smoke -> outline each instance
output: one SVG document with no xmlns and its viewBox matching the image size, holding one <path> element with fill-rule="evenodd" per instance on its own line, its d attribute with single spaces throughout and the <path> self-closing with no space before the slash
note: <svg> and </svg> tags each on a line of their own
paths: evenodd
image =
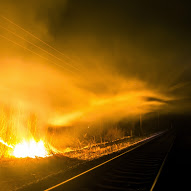
<svg viewBox="0 0 191 191">
<path fill-rule="evenodd" d="M 99 121 L 110 121 L 116 123 L 125 118 L 131 118 L 157 111 L 162 113 L 175 112 L 182 112 L 184 106 L 189 102 L 190 84 L 190 73 L 188 49 L 189 43 L 185 44 L 185 39 L 180 37 L 178 32 L 173 34 L 173 28 L 161 23 L 159 17 L 157 24 L 153 24 L 154 20 L 134 13 L 131 9 L 132 5 L 128 7 L 128 12 L 121 1 L 118 5 L 112 0 L 110 4 L 104 0 L 103 4 L 84 1 L 46 1 L 43 0 L 28 2 L 23 0 L 16 2 L 9 0 L 2 3 L 0 9 L 2 14 L 0 18 L 0 41 L 1 45 L 0 52 L 1 57 L 0 64 L 1 68 L 0 73 L 0 100 L 2 107 L 15 108 L 14 117 L 18 119 L 21 123 L 14 123 L 14 133 L 19 131 L 20 140 L 30 129 L 26 121 L 38 121 L 32 131 L 32 136 L 38 137 L 40 133 L 35 133 L 36 129 L 40 132 L 45 132 L 49 127 L 74 126 L 79 127 L 95 124 Z M 134 9 L 142 10 L 139 7 L 133 6 Z M 30 119 L 33 114 L 35 119 Z M 186 75 L 188 79 L 182 77 Z"/>
</svg>

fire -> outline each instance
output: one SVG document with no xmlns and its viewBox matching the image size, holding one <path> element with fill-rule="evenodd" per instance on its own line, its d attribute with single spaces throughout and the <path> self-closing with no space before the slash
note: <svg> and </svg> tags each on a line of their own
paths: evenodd
<svg viewBox="0 0 191 191">
<path fill-rule="evenodd" d="M 44 127 L 34 111 L 32 112 L 27 110 L 21 106 L 13 106 L 11 107 L 3 104 L 0 108 L 0 158 L 12 158 L 10 157 L 21 158 L 30 157 L 30 158 L 50 156 L 50 152 L 49 145 L 46 138 L 44 134 Z M 41 137 L 38 135 L 42 135 Z"/>
<path fill-rule="evenodd" d="M 13 148 L 13 146 L 8 144 L 1 139 L 0 138 L 0 143 L 1 143 L 6 146 L 10 148 Z"/>
<path fill-rule="evenodd" d="M 18 158 L 23 158 L 28 157 L 32 158 L 39 157 L 44 157 L 48 156 L 48 153 L 43 141 L 41 140 L 38 142 L 37 142 L 33 139 L 29 140 L 31 141 L 25 141 L 25 140 L 21 143 L 16 144 L 13 151 L 13 156 L 17 157 Z"/>
</svg>

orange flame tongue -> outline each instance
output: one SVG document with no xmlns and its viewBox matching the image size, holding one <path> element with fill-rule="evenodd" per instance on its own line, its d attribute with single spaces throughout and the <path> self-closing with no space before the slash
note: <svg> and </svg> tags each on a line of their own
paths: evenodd
<svg viewBox="0 0 191 191">
<path fill-rule="evenodd" d="M 23 158 L 28 157 L 32 158 L 39 157 L 44 157 L 48 156 L 48 153 L 44 145 L 44 143 L 41 139 L 39 142 L 37 142 L 33 139 L 29 140 L 31 141 L 23 141 L 23 142 L 16 145 L 15 145 L 13 153 L 14 156 L 18 158 Z"/>
<path fill-rule="evenodd" d="M 1 138 L 0 140 L 0 144 L 1 143 L 6 146 L 10 148 L 13 148 L 13 146 L 8 144 L 9 143 L 4 142 Z"/>
</svg>

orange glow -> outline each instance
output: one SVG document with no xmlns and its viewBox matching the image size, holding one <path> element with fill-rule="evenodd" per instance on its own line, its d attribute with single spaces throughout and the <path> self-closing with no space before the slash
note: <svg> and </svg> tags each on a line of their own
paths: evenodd
<svg viewBox="0 0 191 191">
<path fill-rule="evenodd" d="M 142 89 L 144 90 L 136 90 L 128 92 L 123 92 L 119 94 L 115 95 L 108 96 L 102 97 L 97 97 L 89 98 L 90 101 L 85 106 L 80 108 L 77 110 L 71 111 L 71 113 L 63 113 L 55 112 L 55 114 L 51 116 L 50 120 L 49 118 L 49 123 L 54 126 L 70 125 L 74 123 L 81 120 L 92 121 L 99 119 L 104 119 L 104 118 L 120 120 L 120 118 L 135 115 L 133 116 L 138 115 L 141 113 L 146 113 L 152 110 L 153 108 L 162 106 L 165 103 L 155 101 L 149 102 L 145 100 L 145 97 L 157 97 L 161 99 L 168 100 L 169 98 L 146 89 Z M 129 109 L 124 109 L 127 108 Z"/>
<path fill-rule="evenodd" d="M 13 152 L 13 156 L 17 157 L 18 158 L 23 158 L 28 157 L 32 158 L 39 157 L 44 157 L 48 156 L 48 153 L 46 149 L 43 141 L 41 140 L 38 142 L 37 142 L 33 139 L 29 140 L 31 141 L 26 141 L 24 140 L 23 142 L 16 145 L 15 146 Z"/>
</svg>

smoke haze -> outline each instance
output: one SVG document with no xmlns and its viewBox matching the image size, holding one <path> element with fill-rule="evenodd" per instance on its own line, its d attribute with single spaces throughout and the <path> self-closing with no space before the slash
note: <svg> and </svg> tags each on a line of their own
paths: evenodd
<svg viewBox="0 0 191 191">
<path fill-rule="evenodd" d="M 116 122 L 127 117 L 137 117 L 141 114 L 153 112 L 168 113 L 175 113 L 190 112 L 190 45 L 188 19 L 190 15 L 188 8 L 181 3 L 168 4 L 163 1 L 134 3 L 130 1 L 117 1 L 112 0 L 92 1 L 78 1 L 74 0 L 66 1 L 47 1 L 41 0 L 29 2 L 24 0 L 16 2 L 9 0 L 1 4 L 0 31 L 1 54 L 0 87 L 0 100 L 3 107 L 15 108 L 25 115 L 30 116 L 32 112 L 39 121 L 38 128 L 45 129 L 50 126 L 72 126 L 81 123 L 91 124 L 103 120 L 109 120 Z M 182 6 L 182 12 L 178 14 L 176 6 Z M 16 129 L 21 128 L 19 123 Z"/>
</svg>

